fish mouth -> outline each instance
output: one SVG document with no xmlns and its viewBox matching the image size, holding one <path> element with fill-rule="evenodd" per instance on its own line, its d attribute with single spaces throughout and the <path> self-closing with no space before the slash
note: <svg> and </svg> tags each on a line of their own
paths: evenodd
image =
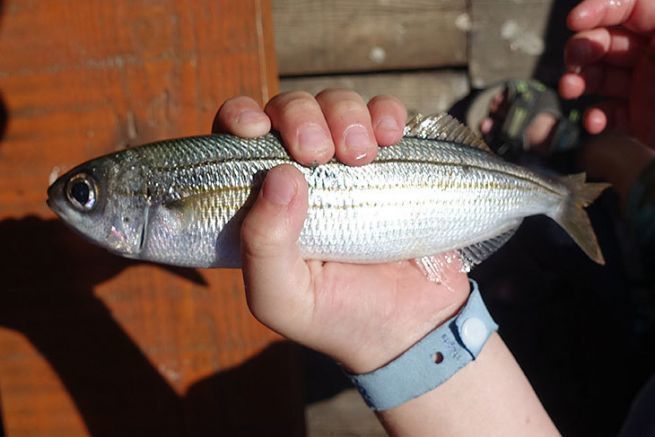
<svg viewBox="0 0 655 437">
<path fill-rule="evenodd" d="M 66 214 L 66 210 L 59 205 L 57 201 L 49 197 L 46 201 L 47 206 L 58 216 L 61 218 L 66 219 L 67 215 Z"/>
<path fill-rule="evenodd" d="M 57 198 L 61 198 L 63 194 L 63 184 L 61 180 L 57 180 L 48 188 L 47 192 L 47 196 L 46 203 L 48 207 L 56 213 L 61 216 L 63 211 L 63 210 L 58 203 Z"/>
<path fill-rule="evenodd" d="M 47 197 L 46 202 L 47 206 L 61 218 L 66 220 L 69 216 L 68 209 L 66 204 L 66 200 L 64 194 L 64 187 L 66 182 L 62 177 L 56 181 L 48 188 L 47 193 Z"/>
<path fill-rule="evenodd" d="M 46 200 L 46 203 L 49 208 L 54 211 L 57 212 L 56 207 L 54 200 L 52 200 L 49 196 Z"/>
</svg>

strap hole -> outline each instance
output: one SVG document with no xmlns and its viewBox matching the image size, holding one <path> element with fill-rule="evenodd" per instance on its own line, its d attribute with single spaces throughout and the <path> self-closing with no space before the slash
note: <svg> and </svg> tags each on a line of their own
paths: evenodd
<svg viewBox="0 0 655 437">
<path fill-rule="evenodd" d="M 439 364 L 443 362 L 444 358 L 443 354 L 440 352 L 436 352 L 432 357 L 433 361 L 435 364 Z"/>
</svg>

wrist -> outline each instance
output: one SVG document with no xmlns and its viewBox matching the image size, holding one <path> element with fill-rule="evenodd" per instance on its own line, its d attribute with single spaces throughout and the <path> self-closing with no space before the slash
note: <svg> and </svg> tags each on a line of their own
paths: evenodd
<svg viewBox="0 0 655 437">
<path fill-rule="evenodd" d="M 350 374 L 349 377 L 358 389 L 366 402 L 372 409 L 379 411 L 392 409 L 433 390 L 447 381 L 469 363 L 477 358 L 489 338 L 498 328 L 485 306 L 476 283 L 472 281 L 472 291 L 466 303 L 458 313 L 424 337 L 401 355 L 386 365 L 371 372 L 360 374 Z"/>
<path fill-rule="evenodd" d="M 366 373 L 382 367 L 402 354 L 430 332 L 437 328 L 457 314 L 466 303 L 471 291 L 468 278 L 464 273 L 450 280 L 447 287 L 440 287 L 444 290 L 434 289 L 434 293 L 439 293 L 440 303 L 439 308 L 435 309 L 426 320 L 408 319 L 392 319 L 387 323 L 382 324 L 364 341 L 352 345 L 346 350 L 338 354 L 329 354 L 348 372 L 354 374 Z"/>
</svg>

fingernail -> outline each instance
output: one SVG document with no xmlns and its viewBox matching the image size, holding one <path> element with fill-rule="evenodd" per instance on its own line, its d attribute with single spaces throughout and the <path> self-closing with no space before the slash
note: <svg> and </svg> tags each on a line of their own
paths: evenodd
<svg viewBox="0 0 655 437">
<path fill-rule="evenodd" d="M 284 177 L 284 175 L 277 171 L 271 171 L 266 177 L 262 190 L 262 194 L 264 198 L 275 205 L 284 206 L 289 204 L 297 192 L 297 187 L 295 181 Z"/>
<path fill-rule="evenodd" d="M 350 125 L 345 132 L 345 146 L 348 151 L 354 155 L 356 160 L 360 160 L 365 158 L 371 146 L 371 141 L 367 130 L 361 125 Z"/>
<path fill-rule="evenodd" d="M 381 118 L 380 119 L 375 127 L 379 130 L 386 131 L 391 131 L 396 132 L 400 129 L 394 118 L 389 116 L 385 116 Z"/>
<path fill-rule="evenodd" d="M 251 110 L 245 110 L 239 114 L 236 120 L 236 124 L 251 124 L 260 123 L 266 120 L 266 115 L 262 112 Z"/>
<path fill-rule="evenodd" d="M 330 139 L 324 129 L 320 126 L 316 124 L 311 123 L 300 127 L 298 135 L 298 140 L 299 148 L 302 150 L 315 153 L 324 151 L 329 147 Z"/>
</svg>

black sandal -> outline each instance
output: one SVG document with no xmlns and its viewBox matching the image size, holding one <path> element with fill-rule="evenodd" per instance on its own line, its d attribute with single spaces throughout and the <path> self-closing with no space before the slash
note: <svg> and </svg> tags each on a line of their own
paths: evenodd
<svg viewBox="0 0 655 437">
<path fill-rule="evenodd" d="M 479 125 L 481 120 L 489 115 L 489 105 L 493 97 L 503 90 L 506 94 L 507 112 L 501 123 L 494 123 L 494 127 L 489 134 L 481 135 L 498 154 L 508 159 L 516 159 L 523 151 L 530 149 L 525 137 L 525 130 L 538 114 L 545 112 L 553 114 L 558 121 L 551 138 L 549 152 L 553 153 L 573 149 L 578 145 L 581 133 L 581 127 L 579 122 L 581 118 L 581 111 L 573 108 L 565 113 L 557 93 L 536 80 L 511 80 L 489 88 L 476 97 L 467 112 L 467 124 L 479 132 Z"/>
</svg>

